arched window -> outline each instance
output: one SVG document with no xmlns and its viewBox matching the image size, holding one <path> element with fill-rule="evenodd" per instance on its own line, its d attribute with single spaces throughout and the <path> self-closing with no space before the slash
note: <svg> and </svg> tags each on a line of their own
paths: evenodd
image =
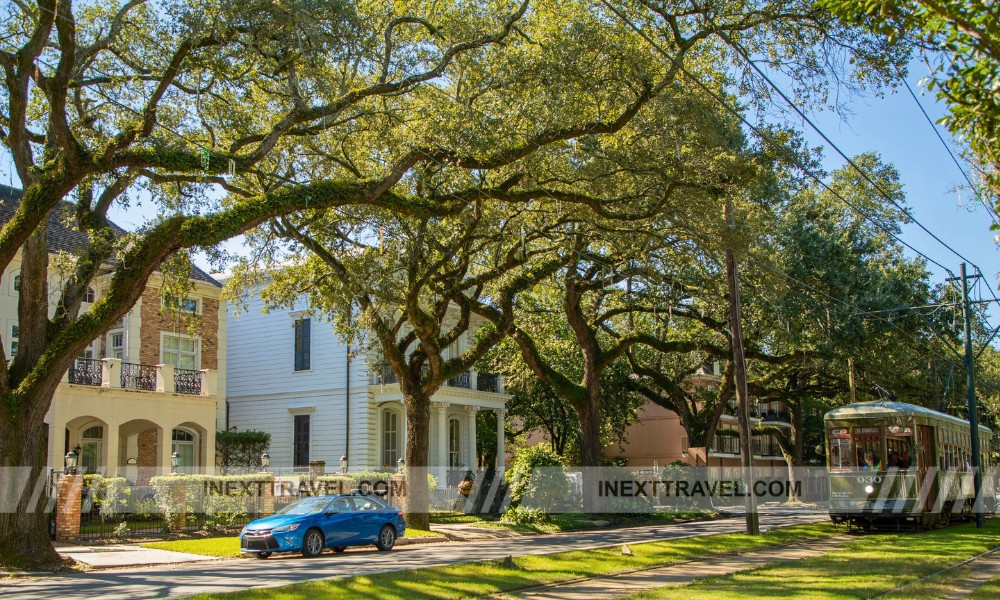
<svg viewBox="0 0 1000 600">
<path fill-rule="evenodd" d="M 399 421 L 397 412 L 390 409 L 384 409 L 382 413 L 381 431 L 382 447 L 382 467 L 391 469 L 396 467 L 399 456 Z"/>
<path fill-rule="evenodd" d="M 178 472 L 190 472 L 195 463 L 196 436 L 191 432 L 185 429 L 172 429 L 172 452 L 177 452 L 179 460 Z"/>
<path fill-rule="evenodd" d="M 448 467 L 455 468 L 462 466 L 461 449 L 461 425 L 459 420 L 455 418 L 451 418 L 448 422 Z"/>
<path fill-rule="evenodd" d="M 103 447 L 104 431 L 103 426 L 91 426 L 82 432 L 80 446 L 80 455 L 78 465 L 82 468 L 84 473 L 92 473 L 96 472 L 98 468 L 104 466 Z"/>
</svg>

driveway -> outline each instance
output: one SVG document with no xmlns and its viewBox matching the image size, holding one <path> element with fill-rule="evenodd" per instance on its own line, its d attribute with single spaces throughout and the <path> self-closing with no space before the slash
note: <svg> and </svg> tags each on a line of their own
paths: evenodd
<svg viewBox="0 0 1000 600">
<path fill-rule="evenodd" d="M 744 531 L 744 522 L 741 517 L 720 520 L 667 525 L 658 525 L 474 542 L 454 542 L 400 547 L 390 552 L 380 552 L 363 548 L 339 555 L 325 554 L 315 559 L 304 559 L 297 556 L 277 557 L 266 560 L 225 560 L 7 580 L 1 584 L 3 599 L 29 599 L 92 600 L 177 597 L 196 594 L 243 590 L 251 588 L 280 586 L 314 580 L 370 574 L 517 556 L 546 554 L 567 551 Z M 769 509 L 761 515 L 761 527 L 766 528 L 826 520 L 829 516 L 813 509 Z"/>
</svg>

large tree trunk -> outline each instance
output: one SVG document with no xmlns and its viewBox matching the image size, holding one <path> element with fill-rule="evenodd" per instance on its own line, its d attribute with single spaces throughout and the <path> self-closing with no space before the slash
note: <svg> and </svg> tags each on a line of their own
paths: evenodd
<svg viewBox="0 0 1000 600">
<path fill-rule="evenodd" d="M 583 468 L 583 489 L 584 511 L 589 513 L 603 512 L 603 508 L 599 505 L 597 492 L 598 486 L 598 469 L 602 464 L 602 455 L 600 437 L 600 391 L 599 384 L 595 384 L 587 389 L 587 405 L 578 408 L 578 418 L 580 426 L 581 464 Z"/>
<path fill-rule="evenodd" d="M 417 392 L 405 395 L 405 403 L 407 422 L 406 463 L 406 500 L 405 519 L 408 527 L 423 530 L 429 529 L 429 506 L 428 469 L 430 412 L 430 403 L 429 398 Z"/>
<path fill-rule="evenodd" d="M 43 443 L 44 411 L 38 408 L 42 405 L 46 407 L 51 403 L 51 395 L 46 400 L 33 403 L 35 410 L 20 410 L 12 416 L 9 411 L 2 416 L 4 433 L 0 437 L 0 524 L 0 567 L 29 570 L 51 570 L 62 562 L 50 543 L 47 507 L 47 470 Z"/>
<path fill-rule="evenodd" d="M 791 403 L 786 404 L 791 417 L 791 454 L 789 458 L 791 462 L 789 470 L 789 480 L 792 485 L 789 499 L 801 500 L 801 496 L 794 493 L 797 488 L 796 483 L 797 479 L 796 470 L 798 467 L 803 466 L 804 442 L 804 432 L 801 403 L 796 407 Z"/>
</svg>

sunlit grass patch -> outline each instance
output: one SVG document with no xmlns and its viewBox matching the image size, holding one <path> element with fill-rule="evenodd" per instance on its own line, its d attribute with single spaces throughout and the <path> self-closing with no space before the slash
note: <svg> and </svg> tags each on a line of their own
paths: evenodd
<svg viewBox="0 0 1000 600">
<path fill-rule="evenodd" d="M 288 600 L 318 597 L 329 598 L 353 598 L 376 595 L 380 598 L 412 600 L 422 598 L 450 598 L 499 593 L 537 585 L 644 568 L 726 553 L 749 551 L 776 545 L 811 539 L 822 539 L 836 534 L 837 530 L 830 523 L 776 529 L 763 536 L 728 534 L 630 545 L 635 556 L 622 555 L 620 547 L 562 553 L 550 555 L 515 557 L 512 566 L 505 566 L 499 561 L 478 562 L 316 582 L 212 596 L 200 596 L 200 598 L 260 598 Z"/>
</svg>

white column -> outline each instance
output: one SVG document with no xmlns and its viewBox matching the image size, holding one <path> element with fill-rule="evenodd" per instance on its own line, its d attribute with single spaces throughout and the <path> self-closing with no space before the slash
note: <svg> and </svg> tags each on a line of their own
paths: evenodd
<svg viewBox="0 0 1000 600">
<path fill-rule="evenodd" d="M 102 361 L 102 371 L 101 388 L 121 388 L 121 359 L 113 358 L 104 358 Z"/>
<path fill-rule="evenodd" d="M 468 469 L 475 473 L 477 469 L 476 436 L 476 415 L 479 407 L 471 406 L 465 406 L 466 413 L 465 440 L 466 451 L 465 452 L 466 457 L 465 462 Z"/>
<path fill-rule="evenodd" d="M 107 434 L 104 441 L 106 447 L 105 464 L 105 476 L 110 477 L 117 475 L 119 467 L 119 451 L 120 447 L 119 432 L 119 425 L 116 423 L 109 423 L 107 430 Z"/>
<path fill-rule="evenodd" d="M 502 474 L 505 470 L 505 437 L 504 433 L 505 413 L 506 413 L 505 408 L 496 409 L 497 421 L 497 449 L 496 470 L 498 474 Z"/>
<path fill-rule="evenodd" d="M 159 455 L 158 474 L 163 475 L 169 474 L 171 470 L 172 438 L 172 427 L 164 427 L 158 430 L 158 437 Z"/>
<path fill-rule="evenodd" d="M 437 456 L 432 458 L 430 465 L 433 471 L 434 467 L 437 467 L 436 472 L 439 482 L 439 486 L 443 487 L 447 484 L 448 456 L 448 444 L 447 413 L 448 403 L 438 402 L 432 402 L 432 408 L 436 416 L 437 444 Z"/>
<path fill-rule="evenodd" d="M 175 393 L 175 383 L 174 376 L 175 366 L 168 364 L 158 364 L 156 367 L 156 391 L 163 393 Z"/>
</svg>

